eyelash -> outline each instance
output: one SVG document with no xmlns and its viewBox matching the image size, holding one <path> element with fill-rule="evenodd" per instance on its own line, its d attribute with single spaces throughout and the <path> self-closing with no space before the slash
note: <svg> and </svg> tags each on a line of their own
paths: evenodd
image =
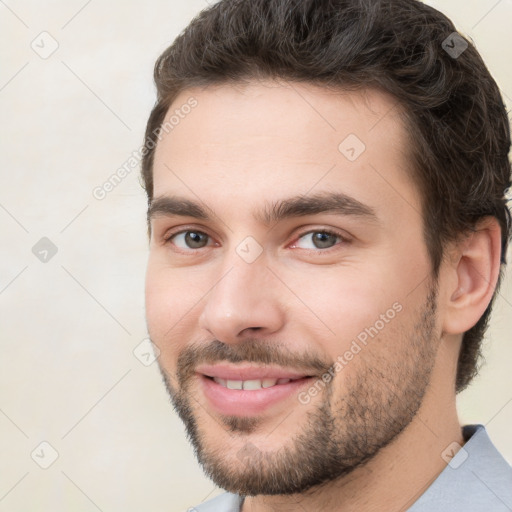
<svg viewBox="0 0 512 512">
<path fill-rule="evenodd" d="M 308 230 L 298 234 L 295 239 L 298 240 L 309 234 L 316 233 L 326 234 L 338 238 L 338 242 L 334 246 L 323 249 L 301 249 L 304 251 L 316 253 L 329 253 L 333 250 L 336 250 L 341 243 L 345 244 L 349 243 L 349 239 L 347 237 L 336 231 L 328 229 L 314 229 L 312 230 Z M 182 229 L 164 236 L 164 245 L 172 244 L 172 238 L 182 233 L 192 232 L 204 235 L 208 237 L 211 241 L 212 237 L 203 231 L 193 229 L 192 227 L 188 229 Z M 206 246 L 196 249 L 189 248 L 185 250 L 180 248 L 176 248 L 176 252 L 179 252 L 183 254 L 193 254 L 210 246 Z"/>
</svg>

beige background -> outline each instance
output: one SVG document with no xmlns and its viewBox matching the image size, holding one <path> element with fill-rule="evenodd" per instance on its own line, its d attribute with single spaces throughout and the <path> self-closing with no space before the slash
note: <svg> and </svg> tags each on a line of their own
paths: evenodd
<svg viewBox="0 0 512 512">
<path fill-rule="evenodd" d="M 0 318 L 1 340 L 0 375 L 0 511 L 178 511 L 199 503 L 220 491 L 203 476 L 186 441 L 182 425 L 172 411 L 155 364 L 145 367 L 132 352 L 146 336 L 143 293 L 147 248 L 145 228 L 145 199 L 136 168 L 101 201 L 92 194 L 139 148 L 146 119 L 154 100 L 152 68 L 155 59 L 196 13 L 207 5 L 205 0 L 154 0 L 148 3 L 116 0 L 20 1 L 0 0 L 0 58 L 1 162 L 0 221 L 2 240 L 0 247 Z M 461 421 L 485 423 L 498 448 L 512 462 L 512 442 L 509 435 L 512 418 L 512 389 L 511 368 L 512 290 L 509 276 L 502 289 L 485 348 L 487 363 L 474 385 L 460 397 Z M 447 0 L 430 3 L 449 15 L 461 31 L 472 37 L 511 105 L 512 0 Z M 59 251 L 44 264 L 31 251 L 42 237 L 48 237 Z M 55 451 L 59 456 L 47 470 L 39 466 L 51 463 Z M 59 44 L 52 56 L 44 54 Z"/>
</svg>

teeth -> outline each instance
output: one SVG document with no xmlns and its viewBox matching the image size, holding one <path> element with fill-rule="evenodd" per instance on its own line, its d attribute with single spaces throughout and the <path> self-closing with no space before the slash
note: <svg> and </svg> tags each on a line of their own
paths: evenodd
<svg viewBox="0 0 512 512">
<path fill-rule="evenodd" d="M 246 380 L 248 381 L 243 381 L 243 389 L 246 390 L 257 390 L 262 388 L 262 381 L 260 380 Z"/>
<path fill-rule="evenodd" d="M 217 383 L 223 386 L 223 387 L 227 387 L 227 381 L 223 379 L 217 377 L 213 377 L 213 380 Z"/>
<path fill-rule="evenodd" d="M 227 388 L 230 389 L 237 389 L 239 390 L 243 389 L 243 381 L 227 380 Z"/>
<path fill-rule="evenodd" d="M 293 380 L 288 378 L 274 379 L 269 378 L 260 380 L 248 380 L 244 381 L 236 380 L 227 380 L 216 377 L 213 377 L 213 380 L 217 383 L 229 389 L 236 390 L 258 390 L 264 388 L 268 388 L 277 385 L 281 384 L 285 384 Z"/>
</svg>

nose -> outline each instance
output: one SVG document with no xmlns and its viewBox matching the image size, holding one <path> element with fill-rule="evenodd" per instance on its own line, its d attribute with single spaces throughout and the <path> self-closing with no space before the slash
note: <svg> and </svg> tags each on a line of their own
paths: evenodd
<svg viewBox="0 0 512 512">
<path fill-rule="evenodd" d="M 204 306 L 199 319 L 199 324 L 201 328 L 207 331 L 218 340 L 230 344 L 241 343 L 245 338 L 266 337 L 280 330 L 285 323 L 285 311 L 278 295 L 279 288 L 271 271 L 267 268 L 265 260 L 261 258 L 254 262 L 248 264 L 236 255 L 230 260 L 233 264 L 222 267 L 224 271 L 219 277 L 211 290 L 205 298 Z"/>
</svg>

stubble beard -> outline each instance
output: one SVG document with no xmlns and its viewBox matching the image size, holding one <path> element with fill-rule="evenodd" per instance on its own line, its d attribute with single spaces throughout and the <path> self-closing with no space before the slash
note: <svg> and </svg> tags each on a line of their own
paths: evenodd
<svg viewBox="0 0 512 512">
<path fill-rule="evenodd" d="M 219 487 L 243 496 L 270 495 L 287 495 L 301 493 L 340 479 L 370 460 L 383 448 L 392 442 L 411 422 L 420 408 L 429 383 L 439 343 L 439 337 L 435 332 L 436 303 L 437 295 L 434 284 L 412 330 L 403 334 L 402 352 L 381 359 L 371 357 L 371 347 L 365 347 L 365 355 L 357 354 L 359 369 L 343 380 L 345 389 L 342 396 L 335 397 L 334 386 L 340 380 L 335 378 L 327 385 L 295 435 L 290 436 L 284 444 L 274 451 L 261 450 L 251 442 L 251 434 L 260 428 L 260 419 L 256 417 L 224 416 L 219 419 L 230 434 L 246 442 L 236 453 L 230 453 L 230 445 L 218 449 L 210 445 L 212 432 L 206 433 L 197 419 L 197 411 L 204 413 L 189 392 L 191 366 L 198 354 L 178 358 L 177 385 L 173 385 L 164 369 L 160 368 L 173 405 L 185 425 L 188 437 L 205 472 Z M 230 355 L 232 348 L 222 344 L 221 358 L 232 362 L 245 361 L 272 362 L 272 353 L 261 358 L 256 344 L 249 344 L 245 355 L 243 343 L 236 347 L 236 354 Z M 213 359 L 214 353 L 210 350 L 207 356 Z M 326 363 L 316 360 L 316 367 Z M 297 401 L 297 407 L 305 406 Z"/>
</svg>

